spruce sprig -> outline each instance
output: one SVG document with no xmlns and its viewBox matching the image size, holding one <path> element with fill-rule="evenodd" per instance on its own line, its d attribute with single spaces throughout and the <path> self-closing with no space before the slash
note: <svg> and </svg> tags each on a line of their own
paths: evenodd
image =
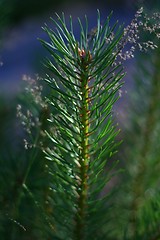
<svg viewBox="0 0 160 240">
<path fill-rule="evenodd" d="M 70 16 L 70 26 L 68 29 L 64 14 L 61 17 L 57 15 L 57 21 L 53 19 L 52 20 L 56 28 L 55 32 L 46 25 L 44 29 L 50 38 L 50 42 L 40 40 L 51 54 L 51 58 L 47 60 L 46 66 L 50 70 L 50 74 L 46 76 L 45 80 L 50 87 L 51 93 L 46 101 L 51 105 L 52 113 L 48 120 L 51 124 L 51 129 L 45 133 L 52 142 L 51 147 L 44 148 L 44 152 L 48 160 L 49 172 L 51 179 L 51 184 L 50 189 L 53 194 L 49 200 L 53 208 L 53 216 L 50 221 L 54 222 L 55 230 L 53 234 L 54 239 L 73 239 L 77 240 L 88 239 L 104 239 L 107 235 L 104 226 L 106 222 L 107 205 L 107 194 L 104 193 L 104 188 L 110 179 L 111 170 L 107 171 L 105 167 L 107 162 L 111 157 L 116 149 L 115 137 L 118 133 L 113 120 L 112 112 L 113 106 L 118 97 L 118 91 L 122 84 L 121 80 L 124 75 L 122 65 L 117 63 L 116 59 L 119 53 L 118 44 L 122 36 L 121 27 L 117 28 L 117 23 L 112 27 L 110 27 L 111 14 L 102 26 L 99 12 L 98 11 L 96 33 L 89 37 L 88 26 L 88 21 L 85 17 L 86 26 L 84 27 L 80 19 L 78 19 L 80 30 L 80 40 L 76 40 L 73 30 L 72 18 Z M 114 36 L 111 41 L 107 40 L 114 31 Z"/>
</svg>

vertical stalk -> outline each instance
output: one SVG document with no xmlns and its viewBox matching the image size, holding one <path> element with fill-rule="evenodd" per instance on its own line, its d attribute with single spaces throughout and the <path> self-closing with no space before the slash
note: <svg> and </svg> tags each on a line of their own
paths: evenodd
<svg viewBox="0 0 160 240">
<path fill-rule="evenodd" d="M 89 92 L 88 81 L 89 81 L 87 72 L 89 60 L 87 60 L 88 58 L 84 50 L 79 50 L 79 52 L 81 60 L 80 65 L 81 63 L 80 85 L 81 87 L 81 95 L 82 99 L 81 100 L 80 117 L 82 126 L 81 127 L 81 156 L 79 160 L 80 166 L 80 180 L 77 191 L 79 196 L 77 204 L 78 205 L 75 222 L 76 222 L 75 231 L 75 238 L 76 240 L 80 240 L 84 239 L 85 235 L 85 218 L 87 203 L 87 196 L 88 186 L 87 182 L 88 178 L 88 173 L 89 155 L 88 151 L 89 141 L 88 137 L 89 135 L 89 122 L 88 118 L 89 110 Z"/>
</svg>

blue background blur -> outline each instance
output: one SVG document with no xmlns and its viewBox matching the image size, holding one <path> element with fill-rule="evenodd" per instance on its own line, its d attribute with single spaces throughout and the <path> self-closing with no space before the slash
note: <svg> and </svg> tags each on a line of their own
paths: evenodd
<svg viewBox="0 0 160 240">
<path fill-rule="evenodd" d="M 2 16 L 1 20 L 0 63 L 1 61 L 0 74 L 0 95 L 15 95 L 20 89 L 20 84 L 23 74 L 33 76 L 36 74 L 43 75 L 43 65 L 42 63 L 47 53 L 43 48 L 37 38 L 41 38 L 45 39 L 47 37 L 41 27 L 45 24 L 43 23 L 51 24 L 49 17 L 54 17 L 56 12 L 60 14 L 64 11 L 66 18 L 71 14 L 73 18 L 75 34 L 77 34 L 76 23 L 77 25 L 77 17 L 83 18 L 85 14 L 88 16 L 90 29 L 96 25 L 97 9 L 100 9 L 102 21 L 106 19 L 111 10 L 113 10 L 113 15 L 112 19 L 114 23 L 118 19 L 120 23 L 124 22 L 127 24 L 133 17 L 136 6 L 136 1 L 132 0 L 95 0 L 77 1 L 67 0 L 69 1 L 61 0 L 33 0 L 22 1 L 20 0 L 1 0 L 1 8 L 0 12 Z"/>
</svg>

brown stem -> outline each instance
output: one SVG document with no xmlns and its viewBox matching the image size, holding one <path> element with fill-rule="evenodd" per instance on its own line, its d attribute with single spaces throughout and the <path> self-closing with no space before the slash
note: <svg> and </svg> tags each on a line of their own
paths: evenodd
<svg viewBox="0 0 160 240">
<path fill-rule="evenodd" d="M 81 80 L 80 82 L 81 86 L 82 98 L 80 112 L 80 117 L 82 126 L 81 127 L 81 155 L 79 160 L 80 166 L 80 171 L 79 176 L 81 180 L 79 183 L 77 191 L 79 196 L 77 204 L 77 211 L 75 219 L 75 238 L 76 240 L 80 240 L 84 239 L 85 235 L 85 220 L 87 204 L 87 199 L 88 185 L 87 180 L 88 182 L 88 175 L 89 155 L 89 121 L 88 117 L 89 113 L 89 95 L 88 80 L 89 82 L 86 72 L 87 74 L 87 64 L 89 64 L 85 62 L 85 58 L 86 56 L 84 51 L 82 51 L 83 55 L 81 60 L 81 65 L 82 69 Z"/>
</svg>

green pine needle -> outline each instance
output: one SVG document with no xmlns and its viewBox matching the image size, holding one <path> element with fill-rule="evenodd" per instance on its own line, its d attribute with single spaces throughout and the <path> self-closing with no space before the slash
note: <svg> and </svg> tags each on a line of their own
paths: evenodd
<svg viewBox="0 0 160 240">
<path fill-rule="evenodd" d="M 50 71 L 50 75 L 47 75 L 45 80 L 51 88 L 51 94 L 47 100 L 54 112 L 48 120 L 55 130 L 45 131 L 53 146 L 44 150 L 46 157 L 49 161 L 51 180 L 51 191 L 54 193 L 49 203 L 53 205 L 54 216 L 52 220 L 56 229 L 53 234 L 59 239 L 73 239 L 77 240 L 88 239 L 103 239 L 108 236 L 104 226 L 107 220 L 102 216 L 107 214 L 108 204 L 107 205 L 108 196 L 105 196 L 104 189 L 111 176 L 112 169 L 107 172 L 106 167 L 107 162 L 116 150 L 115 136 L 119 133 L 114 124 L 112 113 L 112 109 L 115 102 L 118 98 L 118 91 L 122 84 L 120 80 L 124 77 L 121 64 L 116 64 L 116 59 L 118 55 L 118 44 L 122 36 L 122 32 L 120 28 L 117 29 L 117 22 L 113 27 L 109 27 L 111 14 L 102 27 L 99 10 L 98 13 L 96 30 L 94 34 L 88 32 L 88 21 L 85 16 L 85 27 L 79 18 L 78 21 L 80 28 L 80 40 L 76 40 L 73 30 L 72 18 L 70 16 L 70 28 L 67 27 L 64 13 L 61 17 L 57 15 L 57 21 L 52 20 L 56 28 L 55 32 L 46 25 L 44 29 L 50 38 L 50 42 L 40 40 L 44 46 L 51 54 L 51 58 L 47 60 L 46 66 Z M 107 40 L 114 31 L 114 37 L 108 44 Z"/>
</svg>

